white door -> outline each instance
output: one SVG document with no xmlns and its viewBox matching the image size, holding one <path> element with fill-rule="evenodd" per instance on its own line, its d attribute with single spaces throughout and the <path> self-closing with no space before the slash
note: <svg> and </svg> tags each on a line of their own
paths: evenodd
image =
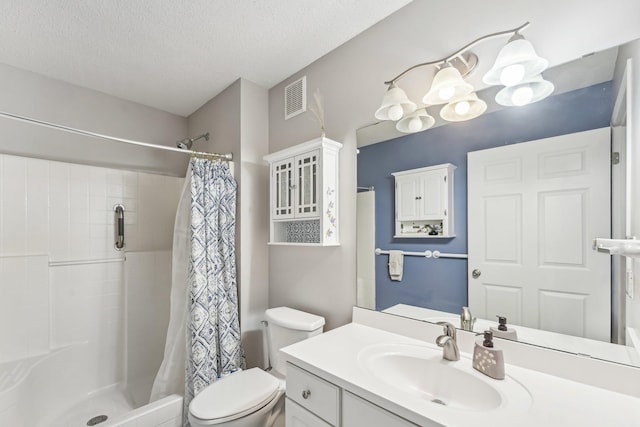
<svg viewBox="0 0 640 427">
<path fill-rule="evenodd" d="M 445 179 L 447 171 L 445 170 L 438 170 L 421 174 L 420 178 L 421 196 L 420 202 L 422 219 L 440 219 L 443 217 L 445 209 L 444 204 L 444 191 L 446 187 Z"/>
<path fill-rule="evenodd" d="M 415 220 L 420 218 L 419 206 L 418 202 L 422 194 L 420 184 L 419 175 L 415 174 L 408 174 L 410 175 L 396 176 L 395 179 L 396 208 L 396 219 L 399 221 L 408 221 Z"/>
<path fill-rule="evenodd" d="M 474 316 L 492 320 L 497 315 L 507 316 L 509 323 L 595 339 L 610 341 L 610 256 L 591 250 L 593 237 L 610 236 L 610 128 L 594 130 L 468 153 L 468 224 L 469 242 L 468 285 L 469 305 Z"/>
</svg>

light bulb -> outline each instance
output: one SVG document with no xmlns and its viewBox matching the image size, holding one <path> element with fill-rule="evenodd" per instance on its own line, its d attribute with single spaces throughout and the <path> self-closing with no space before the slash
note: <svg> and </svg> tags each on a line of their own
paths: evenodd
<svg viewBox="0 0 640 427">
<path fill-rule="evenodd" d="M 468 101 L 464 100 L 463 101 L 457 102 L 455 105 L 454 110 L 457 115 L 462 116 L 466 115 L 469 112 L 470 108 L 470 104 Z"/>
<path fill-rule="evenodd" d="M 533 97 L 533 92 L 530 86 L 524 86 L 515 90 L 512 95 L 512 101 L 515 106 L 522 106 L 530 103 Z"/>
<path fill-rule="evenodd" d="M 501 72 L 500 77 L 500 81 L 503 85 L 507 86 L 511 86 L 515 85 L 519 83 L 523 80 L 525 73 L 525 67 L 521 64 L 513 64 L 505 67 Z"/>
<path fill-rule="evenodd" d="M 389 119 L 394 121 L 398 120 L 402 117 L 403 113 L 403 109 L 401 105 L 397 104 L 393 105 L 388 108 L 388 115 Z"/>
<path fill-rule="evenodd" d="M 450 99 L 454 96 L 455 92 L 455 88 L 452 86 L 446 86 L 438 90 L 438 95 L 440 99 L 445 100 L 445 101 Z"/>
<path fill-rule="evenodd" d="M 409 131 L 414 132 L 415 132 L 419 131 L 422 127 L 422 120 L 418 117 L 414 117 L 409 120 L 409 121 L 407 125 Z"/>
</svg>

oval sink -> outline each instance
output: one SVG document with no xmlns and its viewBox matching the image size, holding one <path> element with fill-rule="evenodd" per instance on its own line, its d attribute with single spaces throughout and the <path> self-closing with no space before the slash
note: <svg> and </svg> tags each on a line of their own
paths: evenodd
<svg viewBox="0 0 640 427">
<path fill-rule="evenodd" d="M 472 369 L 470 359 L 464 358 L 456 362 L 447 361 L 442 358 L 442 348 L 401 344 L 378 344 L 363 349 L 358 356 L 360 366 L 381 382 L 416 399 L 454 409 L 476 411 L 488 411 L 512 405 L 527 407 L 531 404 L 530 395 L 519 383 L 508 377 L 503 380 L 494 380 Z"/>
</svg>

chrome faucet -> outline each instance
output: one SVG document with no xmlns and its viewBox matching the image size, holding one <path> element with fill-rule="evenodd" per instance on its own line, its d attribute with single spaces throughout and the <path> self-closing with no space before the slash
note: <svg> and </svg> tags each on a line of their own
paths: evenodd
<svg viewBox="0 0 640 427">
<path fill-rule="evenodd" d="M 445 360 L 456 361 L 460 359 L 459 351 L 456 340 L 456 330 L 455 326 L 450 323 L 446 322 L 438 322 L 438 324 L 443 326 L 444 335 L 438 336 L 436 340 L 436 343 L 438 346 L 443 348 L 443 357 Z"/>
<path fill-rule="evenodd" d="M 462 311 L 460 319 L 461 319 L 461 329 L 467 331 L 473 331 L 473 329 L 476 319 L 472 317 L 471 311 L 470 311 L 469 307 L 464 306 L 466 307 L 462 307 Z"/>
</svg>

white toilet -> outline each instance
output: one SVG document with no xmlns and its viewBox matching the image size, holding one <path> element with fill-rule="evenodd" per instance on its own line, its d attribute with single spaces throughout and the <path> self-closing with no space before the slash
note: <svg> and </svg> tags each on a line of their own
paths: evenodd
<svg viewBox="0 0 640 427">
<path fill-rule="evenodd" d="M 268 373 L 258 368 L 253 368 L 232 374 L 211 384 L 196 396 L 190 403 L 188 417 L 192 427 L 216 426 L 227 427 L 271 427 L 282 410 L 284 401 L 282 398 L 285 391 L 285 371 L 286 363 L 278 349 L 321 333 L 325 322 L 322 317 L 285 307 L 279 307 L 266 310 L 268 349 L 272 370 Z"/>
</svg>

